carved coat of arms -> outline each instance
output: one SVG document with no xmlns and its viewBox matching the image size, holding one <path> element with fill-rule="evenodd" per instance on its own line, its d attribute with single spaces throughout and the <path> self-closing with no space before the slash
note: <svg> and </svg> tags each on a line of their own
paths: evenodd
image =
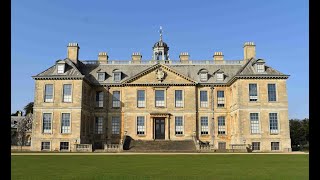
<svg viewBox="0 0 320 180">
<path fill-rule="evenodd" d="M 161 81 L 162 83 L 162 79 L 163 80 L 165 76 L 165 72 L 160 68 L 156 70 L 156 77 L 160 83 Z"/>
</svg>

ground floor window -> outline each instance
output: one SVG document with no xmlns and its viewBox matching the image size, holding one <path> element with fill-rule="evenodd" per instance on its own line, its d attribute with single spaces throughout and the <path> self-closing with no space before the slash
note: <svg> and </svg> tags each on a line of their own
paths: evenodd
<svg viewBox="0 0 320 180">
<path fill-rule="evenodd" d="M 102 134 L 103 132 L 103 117 L 96 117 L 95 126 L 95 134 Z"/>
<path fill-rule="evenodd" d="M 201 117 L 201 135 L 209 134 L 208 133 L 208 117 Z"/>
<path fill-rule="evenodd" d="M 41 150 L 50 150 L 50 142 L 42 142 L 41 145 Z"/>
<path fill-rule="evenodd" d="M 69 142 L 60 142 L 60 150 L 69 150 Z"/>
<path fill-rule="evenodd" d="M 279 150 L 279 142 L 271 142 L 271 150 Z"/>
<path fill-rule="evenodd" d="M 226 149 L 226 142 L 219 142 L 218 145 L 218 149 Z"/>
<path fill-rule="evenodd" d="M 120 117 L 112 117 L 112 134 L 116 135 L 120 134 Z"/>
<path fill-rule="evenodd" d="M 144 135 L 145 133 L 145 120 L 144 116 L 138 116 L 137 119 L 137 134 L 140 135 Z"/>
<path fill-rule="evenodd" d="M 183 134 L 183 117 L 181 116 L 176 116 L 175 119 L 175 133 L 176 135 L 181 134 Z"/>
<path fill-rule="evenodd" d="M 260 150 L 260 142 L 252 142 L 252 150 Z"/>
</svg>

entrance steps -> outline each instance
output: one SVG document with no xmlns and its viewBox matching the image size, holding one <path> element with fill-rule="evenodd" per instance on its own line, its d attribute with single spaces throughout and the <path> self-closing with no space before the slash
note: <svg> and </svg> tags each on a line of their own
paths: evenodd
<svg viewBox="0 0 320 180">
<path fill-rule="evenodd" d="M 197 152 L 196 149 L 194 142 L 191 140 L 150 140 L 147 141 L 143 140 L 131 140 L 129 144 L 130 145 L 126 144 L 125 143 L 123 152 Z"/>
</svg>

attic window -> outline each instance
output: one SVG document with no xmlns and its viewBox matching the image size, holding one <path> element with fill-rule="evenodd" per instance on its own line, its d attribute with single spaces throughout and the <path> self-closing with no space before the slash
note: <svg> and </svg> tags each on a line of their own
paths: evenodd
<svg viewBox="0 0 320 180">
<path fill-rule="evenodd" d="M 223 81 L 224 79 L 224 74 L 222 73 L 217 73 L 217 81 Z"/>
<path fill-rule="evenodd" d="M 97 72 L 98 80 L 99 82 L 100 80 L 100 82 L 105 80 L 105 73 L 103 72 L 99 72 L 98 74 Z"/>
<path fill-rule="evenodd" d="M 265 67 L 263 63 L 258 63 L 256 64 L 257 72 L 260 73 L 261 73 L 265 71 Z"/>
<path fill-rule="evenodd" d="M 65 69 L 65 64 L 58 64 L 57 67 L 57 73 L 60 74 L 64 73 Z"/>
<path fill-rule="evenodd" d="M 200 80 L 203 81 L 207 81 L 208 80 L 208 76 L 207 72 L 201 72 L 200 75 Z"/>
<path fill-rule="evenodd" d="M 121 72 L 114 72 L 114 81 L 118 82 L 119 81 L 121 80 Z"/>
</svg>

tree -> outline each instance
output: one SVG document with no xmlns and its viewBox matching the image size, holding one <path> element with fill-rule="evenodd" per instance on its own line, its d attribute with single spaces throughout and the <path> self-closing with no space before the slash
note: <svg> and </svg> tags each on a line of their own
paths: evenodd
<svg viewBox="0 0 320 180">
<path fill-rule="evenodd" d="M 25 145 L 26 141 L 25 143 L 26 137 L 26 132 L 31 130 L 32 128 L 33 115 L 34 114 L 30 113 L 28 114 L 22 119 L 18 122 L 17 127 L 17 144 L 21 146 L 21 149 L 23 145 Z"/>
<path fill-rule="evenodd" d="M 303 140 L 304 142 L 305 137 L 305 133 L 302 127 L 302 125 L 301 121 L 297 119 L 292 119 L 294 120 L 290 120 L 290 134 L 291 142 L 292 146 L 298 146 L 302 145 Z"/>
<path fill-rule="evenodd" d="M 25 114 L 33 113 L 33 110 L 34 102 L 31 102 L 27 104 L 24 108 Z"/>
<path fill-rule="evenodd" d="M 11 116 L 18 116 L 19 111 L 22 112 L 23 111 L 18 110 L 17 112 L 16 110 L 16 112 L 11 114 Z M 22 115 L 22 114 L 21 113 L 21 115 Z"/>
</svg>

